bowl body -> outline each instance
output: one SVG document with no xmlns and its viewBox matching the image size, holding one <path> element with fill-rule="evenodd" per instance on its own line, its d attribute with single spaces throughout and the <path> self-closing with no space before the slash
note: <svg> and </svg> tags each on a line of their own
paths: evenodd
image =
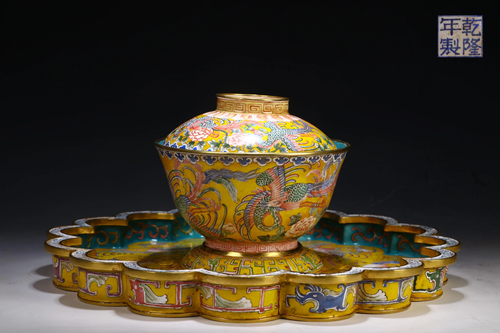
<svg viewBox="0 0 500 333">
<path fill-rule="evenodd" d="M 310 230 L 322 216 L 329 204 L 345 154 L 345 150 L 292 156 L 208 153 L 183 151 L 179 149 L 160 147 L 160 140 L 157 147 L 163 163 L 175 204 L 182 216 L 196 231 L 205 236 L 209 247 L 226 251 L 253 252 L 282 251 L 297 247 L 297 239 Z"/>
</svg>

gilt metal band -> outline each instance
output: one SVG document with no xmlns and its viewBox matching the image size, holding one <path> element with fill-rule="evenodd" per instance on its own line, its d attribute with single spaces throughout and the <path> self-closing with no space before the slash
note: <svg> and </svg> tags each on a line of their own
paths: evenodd
<svg viewBox="0 0 500 333">
<path fill-rule="evenodd" d="M 217 94 L 217 106 L 216 110 L 219 111 L 239 113 L 264 114 L 288 114 L 288 108 L 289 98 L 267 95 L 247 94 L 225 93 L 223 94 Z"/>
</svg>

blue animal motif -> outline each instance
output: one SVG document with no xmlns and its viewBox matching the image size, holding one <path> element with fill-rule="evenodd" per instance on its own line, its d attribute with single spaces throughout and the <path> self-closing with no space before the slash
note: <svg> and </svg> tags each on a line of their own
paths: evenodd
<svg viewBox="0 0 500 333">
<path fill-rule="evenodd" d="M 323 287 L 306 284 L 305 289 L 310 291 L 303 295 L 299 290 L 299 286 L 296 287 L 295 295 L 286 295 L 286 304 L 289 308 L 289 299 L 292 298 L 302 305 L 313 302 L 314 306 L 308 310 L 313 313 L 323 313 L 328 310 L 345 311 L 349 306 L 349 302 L 346 305 L 347 295 L 352 292 L 355 299 L 356 288 L 354 284 L 346 286 L 343 284 L 338 285 L 343 289 L 338 292 L 328 289 L 321 288 Z"/>
<path fill-rule="evenodd" d="M 270 121 L 264 123 L 262 127 L 269 129 L 268 136 L 267 140 L 260 139 L 257 144 L 261 147 L 266 149 L 272 146 L 277 142 L 283 142 L 289 151 L 301 151 L 305 149 L 301 147 L 293 140 L 296 139 L 298 134 L 302 134 L 311 132 L 310 126 L 305 122 L 301 120 L 297 120 L 292 122 L 298 127 L 295 129 L 291 129 L 283 128 Z"/>
</svg>

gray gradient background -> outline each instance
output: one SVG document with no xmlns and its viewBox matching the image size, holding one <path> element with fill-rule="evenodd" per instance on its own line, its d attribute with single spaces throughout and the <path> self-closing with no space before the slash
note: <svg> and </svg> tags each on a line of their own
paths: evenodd
<svg viewBox="0 0 500 333">
<path fill-rule="evenodd" d="M 494 26 L 499 7 L 491 2 L 462 3 L 442 1 L 439 5 L 427 3 L 402 8 L 385 5 L 308 5 L 268 6 L 191 4 L 162 7 L 134 2 L 109 3 L 96 5 L 81 2 L 69 4 L 15 2 L 2 4 L 1 139 L 2 144 L 1 173 L 3 228 L 0 238 L 0 317 L 4 332 L 51 331 L 74 326 L 76 331 L 231 331 L 294 332 L 334 330 L 384 332 L 407 331 L 444 332 L 497 331 L 499 304 L 499 187 L 498 164 L 499 160 L 498 109 L 498 28 Z M 451 266 L 444 296 L 435 302 L 415 303 L 404 313 L 381 316 L 359 314 L 350 319 L 334 323 L 300 323 L 283 320 L 257 325 L 220 324 L 200 318 L 168 319 L 142 317 L 129 312 L 126 308 L 99 308 L 79 302 L 74 293 L 60 291 L 51 285 L 50 255 L 42 250 L 47 228 L 69 224 L 81 217 L 108 216 L 131 210 L 168 210 L 174 208 L 164 172 L 153 143 L 185 120 L 215 108 L 215 94 L 219 92 L 263 93 L 290 97 L 290 112 L 315 124 L 331 137 L 344 140 L 353 145 L 344 163 L 330 208 L 348 213 L 362 213 L 392 216 L 401 222 L 427 225 L 463 242 L 456 265 Z M 484 59 L 437 59 L 437 15 L 484 14 Z"/>
</svg>

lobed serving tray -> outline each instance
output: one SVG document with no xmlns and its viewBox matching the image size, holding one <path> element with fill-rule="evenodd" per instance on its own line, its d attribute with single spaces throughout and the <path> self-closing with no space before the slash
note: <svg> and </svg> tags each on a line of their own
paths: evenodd
<svg viewBox="0 0 500 333">
<path fill-rule="evenodd" d="M 132 311 L 141 315 L 169 317 L 201 316 L 218 321 L 255 322 L 285 318 L 304 321 L 328 321 L 348 318 L 356 313 L 390 313 L 406 310 L 413 301 L 431 300 L 441 296 L 448 266 L 456 261 L 456 253 L 460 248 L 460 242 L 451 238 L 439 236 L 436 230 L 425 226 L 400 223 L 390 217 L 370 215 L 350 215 L 329 209 L 316 226 L 300 239 L 301 246 L 297 250 L 297 259 L 290 252 L 284 253 L 256 254 L 251 265 L 237 253 L 212 250 L 203 246 L 204 238 L 191 228 L 175 210 L 167 212 L 157 211 L 141 211 L 121 213 L 113 217 L 101 217 L 78 219 L 75 224 L 49 229 L 45 249 L 52 254 L 55 286 L 61 289 L 75 291 L 81 301 L 91 304 L 109 306 L 126 306 Z M 211 270 L 198 268 L 186 269 L 180 262 L 196 246 L 207 254 Z M 316 251 L 324 267 L 318 273 L 300 273 L 288 271 L 289 265 L 310 265 L 312 270 L 318 263 L 299 254 L 305 248 Z M 213 261 L 209 256 L 216 251 Z M 283 260 L 286 254 L 291 260 Z"/>
</svg>

